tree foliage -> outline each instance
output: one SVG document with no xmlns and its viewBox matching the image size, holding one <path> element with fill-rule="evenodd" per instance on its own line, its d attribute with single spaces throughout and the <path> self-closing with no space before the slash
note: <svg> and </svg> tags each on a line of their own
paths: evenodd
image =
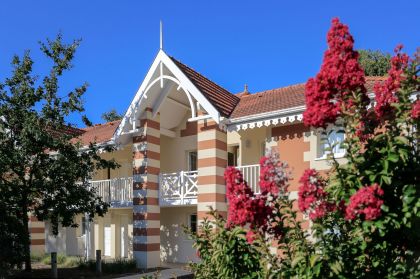
<svg viewBox="0 0 420 279">
<path fill-rule="evenodd" d="M 110 122 L 122 119 L 123 115 L 118 113 L 115 108 L 111 110 L 102 114 L 101 118 L 105 121 L 108 122 Z"/>
<path fill-rule="evenodd" d="M 57 234 L 59 225 L 75 227 L 74 218 L 77 214 L 88 213 L 91 219 L 96 214 L 101 216 L 107 211 L 108 205 L 97 196 L 95 189 L 87 187 L 87 182 L 95 171 L 102 168 L 116 168 L 115 162 L 101 159 L 93 143 L 82 152 L 81 147 L 73 138 L 82 133 L 65 120 L 71 114 L 84 112 L 82 98 L 86 91 L 87 84 L 82 85 L 69 92 L 61 92 L 59 82 L 64 73 L 72 68 L 72 61 L 80 41 L 75 41 L 69 44 L 64 43 L 60 34 L 56 39 L 40 43 L 42 52 L 52 64 L 49 74 L 40 79 L 33 73 L 33 61 L 27 51 L 22 57 L 15 56 L 12 61 L 13 73 L 0 86 L 0 202 L 2 208 L 7 207 L 7 220 L 18 219 L 7 225 L 15 224 L 15 228 L 7 227 L 4 233 L 15 234 L 18 226 L 22 234 L 15 236 L 17 246 L 12 249 L 8 248 L 5 252 L 11 255 L 22 245 L 26 269 L 30 269 L 30 236 L 28 228 L 29 215 L 36 216 L 40 221 L 47 220 L 51 223 L 54 233 Z"/>
<path fill-rule="evenodd" d="M 385 53 L 378 50 L 359 50 L 359 58 L 358 60 L 360 65 L 364 70 L 364 74 L 367 76 L 385 76 L 390 68 L 391 66 L 391 56 L 389 53 Z"/>
</svg>

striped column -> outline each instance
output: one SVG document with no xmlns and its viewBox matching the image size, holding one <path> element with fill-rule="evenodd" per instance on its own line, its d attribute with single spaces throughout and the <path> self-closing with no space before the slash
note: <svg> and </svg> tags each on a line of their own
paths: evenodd
<svg viewBox="0 0 420 279">
<path fill-rule="evenodd" d="M 45 252 L 45 224 L 43 221 L 39 221 L 36 217 L 29 213 L 29 224 L 28 224 L 30 235 L 31 242 L 30 249 L 31 253 L 38 254 L 44 254 Z"/>
<path fill-rule="evenodd" d="M 148 107 L 145 112 L 145 117 L 141 120 L 142 134 L 133 138 L 133 252 L 138 268 L 152 268 L 160 266 L 160 209 L 158 199 L 158 175 L 160 171 L 160 127 L 159 114 L 152 120 L 152 110 Z"/>
<path fill-rule="evenodd" d="M 217 123 L 212 120 L 200 120 L 197 126 L 198 130 L 197 132 L 198 172 L 198 203 L 197 208 L 198 220 L 202 221 L 204 217 L 208 217 L 207 213 L 210 206 L 218 210 L 220 214 L 226 217 L 227 213 L 226 193 L 226 189 L 224 177 L 224 172 L 227 165 L 227 136 L 226 132 L 220 129 Z"/>
</svg>

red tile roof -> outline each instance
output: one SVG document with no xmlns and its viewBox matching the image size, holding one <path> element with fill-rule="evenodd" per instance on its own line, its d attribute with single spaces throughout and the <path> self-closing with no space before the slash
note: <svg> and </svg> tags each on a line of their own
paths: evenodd
<svg viewBox="0 0 420 279">
<path fill-rule="evenodd" d="M 238 118 L 268 112 L 280 110 L 305 105 L 305 99 L 304 95 L 305 89 L 305 83 L 300 84 L 298 84 L 251 94 L 247 94 L 241 95 L 241 93 L 236 94 L 236 96 L 241 96 L 239 104 L 235 108 L 230 118 Z M 366 87 L 368 92 L 372 92 L 374 84 L 378 81 L 382 81 L 386 79 L 386 77 L 366 77 Z"/>
<path fill-rule="evenodd" d="M 121 121 L 122 120 L 116 120 L 118 121 L 107 122 L 109 123 L 95 125 L 90 127 L 83 128 L 84 133 L 78 137 L 73 140 L 79 142 L 84 146 L 87 145 L 91 142 L 99 143 L 103 143 L 109 141 L 112 137 L 115 131 L 118 127 Z"/>
<path fill-rule="evenodd" d="M 305 87 L 304 83 L 279 88 L 260 92 L 252 94 L 241 92 L 234 95 L 227 91 L 178 61 L 173 61 L 183 70 L 193 83 L 197 83 L 196 86 L 216 107 L 221 113 L 224 112 L 226 116 L 230 114 L 230 118 L 234 118 L 250 116 L 257 114 L 295 107 L 305 105 L 305 99 L 304 95 Z M 88 145 L 90 142 L 103 143 L 109 141 L 120 124 L 120 120 L 115 121 L 79 129 L 83 133 L 74 140 L 79 141 L 84 145 Z M 366 77 L 366 85 L 368 92 L 372 92 L 374 84 L 378 81 L 383 81 L 387 77 Z"/>
<path fill-rule="evenodd" d="M 197 88 L 222 115 L 229 117 L 239 102 L 240 98 L 234 95 L 228 91 L 205 77 L 191 68 L 172 57 L 171 58 L 172 60 Z"/>
</svg>

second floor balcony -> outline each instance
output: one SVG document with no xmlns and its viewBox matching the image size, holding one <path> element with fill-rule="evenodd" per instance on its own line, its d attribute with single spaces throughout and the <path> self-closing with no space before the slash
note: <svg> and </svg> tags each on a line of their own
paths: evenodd
<svg viewBox="0 0 420 279">
<path fill-rule="evenodd" d="M 159 174 L 159 202 L 160 206 L 172 206 L 193 205 L 197 205 L 198 185 L 198 171 L 179 171 L 181 172 L 165 173 Z M 95 188 L 100 196 L 113 207 L 131 207 L 133 204 L 133 177 L 121 177 L 123 178 L 118 178 L 103 180 L 90 181 L 91 186 Z M 258 184 L 259 180 L 260 166 L 256 164 L 254 165 L 239 166 L 235 167 L 241 171 L 245 180 L 254 192 L 259 192 L 259 188 Z"/>
</svg>

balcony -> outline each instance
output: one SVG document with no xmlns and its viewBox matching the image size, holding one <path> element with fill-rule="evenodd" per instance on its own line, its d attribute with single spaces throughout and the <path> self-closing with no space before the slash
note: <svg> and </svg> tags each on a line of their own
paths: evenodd
<svg viewBox="0 0 420 279">
<path fill-rule="evenodd" d="M 165 173 L 161 173 L 159 176 L 159 202 L 160 206 L 171 206 L 196 205 L 198 192 L 197 182 L 198 172 L 196 171 L 179 171 L 181 172 Z M 133 199 L 133 181 L 132 177 L 126 177 L 122 178 L 118 178 L 105 180 L 90 181 L 90 185 L 95 188 L 96 188 L 98 195 L 102 197 L 104 201 L 109 203 L 113 207 L 131 207 Z M 260 166 L 256 163 L 255 165 L 237 166 L 236 168 L 242 172 L 244 180 L 245 180 L 254 192 L 259 193 L 259 180 Z"/>
<path fill-rule="evenodd" d="M 133 177 L 126 177 L 122 178 L 118 178 L 105 180 L 90 181 L 90 186 L 96 188 L 98 195 L 102 197 L 104 201 L 108 203 L 113 207 L 131 207 L 133 199 Z"/>
<path fill-rule="evenodd" d="M 188 205 L 197 204 L 197 196 L 198 190 L 197 185 L 197 181 L 198 171 L 186 171 L 188 172 L 180 171 L 182 172 L 166 173 L 161 173 L 159 176 L 159 183 L 160 187 L 159 194 L 159 202 L 161 206 L 165 206 Z"/>
</svg>

